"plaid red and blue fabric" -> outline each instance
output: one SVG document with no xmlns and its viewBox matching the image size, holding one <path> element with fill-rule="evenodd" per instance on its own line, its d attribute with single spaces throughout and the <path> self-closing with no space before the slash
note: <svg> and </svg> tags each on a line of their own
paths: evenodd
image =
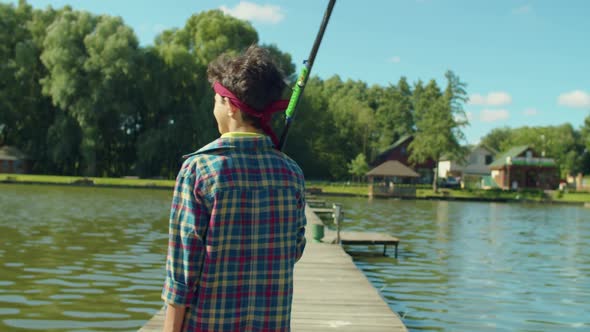
<svg viewBox="0 0 590 332">
<path fill-rule="evenodd" d="M 293 286 L 293 271 L 295 262 L 301 257 L 305 246 L 304 181 L 303 173 L 297 164 L 281 152 L 276 150 L 268 136 L 249 137 L 221 137 L 187 157 L 177 177 L 170 218 L 168 251 L 166 268 L 167 272 L 162 298 L 168 304 L 187 306 L 183 331 L 289 331 Z"/>
</svg>

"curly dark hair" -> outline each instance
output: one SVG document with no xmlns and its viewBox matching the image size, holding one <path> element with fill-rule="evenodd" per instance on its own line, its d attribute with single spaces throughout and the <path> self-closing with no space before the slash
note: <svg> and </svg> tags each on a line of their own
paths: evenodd
<svg viewBox="0 0 590 332">
<path fill-rule="evenodd" d="M 256 110 L 262 110 L 271 103 L 280 99 L 286 86 L 283 74 L 272 58 L 269 51 L 256 45 L 252 45 L 241 54 L 236 56 L 232 56 L 227 54 L 223 54 L 210 63 L 207 71 L 208 79 L 211 84 L 218 82 L 229 90 L 240 100 Z M 258 128 L 260 127 L 258 119 L 242 112 L 243 119 Z"/>
</svg>

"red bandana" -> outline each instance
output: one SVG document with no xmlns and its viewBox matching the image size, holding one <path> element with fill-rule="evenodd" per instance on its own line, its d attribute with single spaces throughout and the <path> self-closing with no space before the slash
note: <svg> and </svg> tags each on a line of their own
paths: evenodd
<svg viewBox="0 0 590 332">
<path fill-rule="evenodd" d="M 230 103 L 242 111 L 250 115 L 259 119 L 261 128 L 272 140 L 275 146 L 278 147 L 279 141 L 270 124 L 273 113 L 285 110 L 288 106 L 290 100 L 282 100 L 276 101 L 268 105 L 262 110 L 258 111 L 238 99 L 233 93 L 218 82 L 214 82 L 213 87 L 214 91 L 221 96 L 229 99 Z"/>
</svg>

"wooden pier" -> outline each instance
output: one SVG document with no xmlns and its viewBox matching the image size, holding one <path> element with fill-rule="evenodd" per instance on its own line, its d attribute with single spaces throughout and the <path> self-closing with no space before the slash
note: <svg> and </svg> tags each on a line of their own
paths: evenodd
<svg viewBox="0 0 590 332">
<path fill-rule="evenodd" d="M 307 227 L 307 245 L 301 260 L 296 264 L 294 278 L 294 293 L 291 328 L 293 332 L 352 331 L 375 332 L 407 332 L 406 328 L 397 314 L 391 310 L 379 293 L 356 267 L 352 259 L 340 246 L 327 243 L 312 242 L 310 227 Z M 140 331 L 144 332 L 161 331 L 164 317 L 163 311 L 159 311 Z M 321 223 L 318 217 L 308 206 L 305 213 L 309 224 Z"/>
<path fill-rule="evenodd" d="M 387 255 L 387 246 L 391 245 L 394 246 L 394 257 L 397 258 L 398 254 L 399 239 L 395 237 L 380 233 L 362 232 L 356 232 L 340 231 L 340 244 L 345 245 L 383 245 L 383 256 Z M 326 230 L 323 241 L 329 243 L 338 244 L 338 239 L 336 231 Z"/>
<path fill-rule="evenodd" d="M 358 232 L 342 231 L 341 228 L 343 217 L 338 204 L 334 204 L 333 208 L 326 208 L 327 204 L 323 203 L 320 207 L 314 207 L 310 208 L 314 213 L 323 215 L 328 214 L 333 218 L 337 229 L 336 231 L 326 230 L 324 232 L 323 242 L 346 245 L 383 245 L 383 255 L 387 255 L 387 245 L 393 245 L 395 249 L 394 256 L 396 259 L 398 256 L 399 239 L 388 234 L 369 232 Z"/>
</svg>

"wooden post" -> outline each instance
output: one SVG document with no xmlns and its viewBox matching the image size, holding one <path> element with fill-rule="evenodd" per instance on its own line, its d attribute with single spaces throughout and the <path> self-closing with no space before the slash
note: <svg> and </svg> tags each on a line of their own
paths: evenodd
<svg viewBox="0 0 590 332">
<path fill-rule="evenodd" d="M 333 213 L 334 222 L 336 225 L 337 230 L 336 239 L 336 243 L 339 244 L 341 243 L 340 236 L 341 222 L 343 219 L 343 213 L 341 210 L 341 204 L 335 203 L 333 205 L 334 215 Z"/>
</svg>

